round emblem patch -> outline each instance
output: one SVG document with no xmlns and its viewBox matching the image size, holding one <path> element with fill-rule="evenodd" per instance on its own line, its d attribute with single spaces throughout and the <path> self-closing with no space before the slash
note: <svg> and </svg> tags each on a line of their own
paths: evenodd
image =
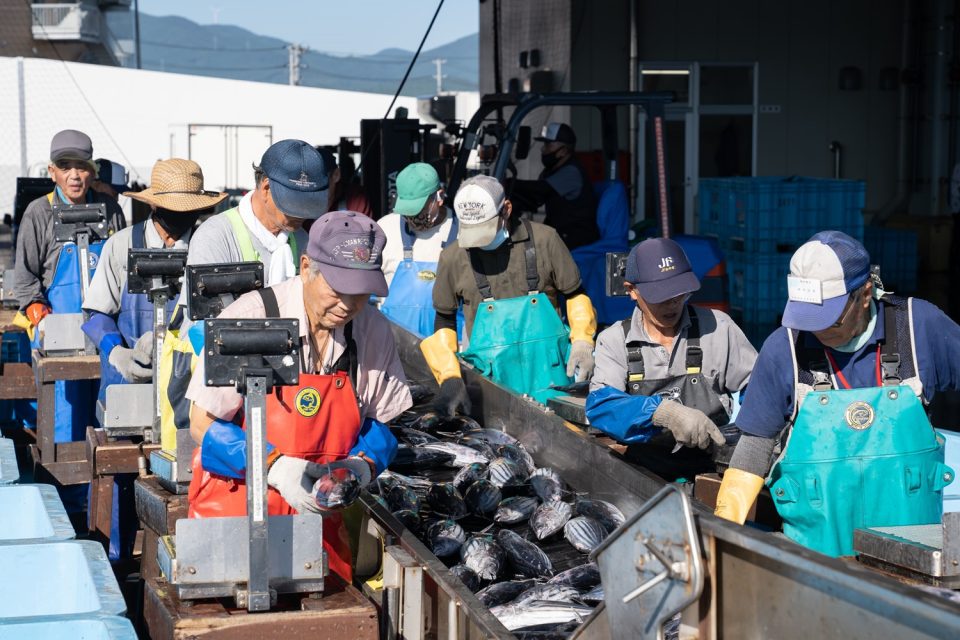
<svg viewBox="0 0 960 640">
<path fill-rule="evenodd" d="M 321 402 L 321 396 L 314 388 L 308 387 L 297 393 L 295 400 L 295 405 L 299 413 L 305 417 L 311 417 L 317 414 L 320 408 Z"/>
<path fill-rule="evenodd" d="M 371 256 L 371 252 L 369 248 L 365 246 L 356 246 L 353 250 L 353 256 L 356 261 L 365 263 L 369 261 Z"/>
<path fill-rule="evenodd" d="M 99 255 L 91 251 L 88 255 L 88 261 L 89 269 L 94 270 L 97 268 L 99 260 Z"/>
<path fill-rule="evenodd" d="M 849 427 L 855 430 L 864 430 L 870 427 L 874 420 L 875 414 L 874 410 L 868 403 L 861 401 L 857 401 L 849 404 L 845 411 L 845 419 Z"/>
<path fill-rule="evenodd" d="M 434 281 L 436 278 L 436 273 L 431 270 L 422 270 L 417 272 L 417 278 L 423 281 Z"/>
</svg>

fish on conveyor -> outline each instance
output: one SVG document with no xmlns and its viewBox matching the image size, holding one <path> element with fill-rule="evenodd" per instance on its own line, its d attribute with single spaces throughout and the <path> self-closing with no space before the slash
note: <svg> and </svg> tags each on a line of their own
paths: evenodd
<svg viewBox="0 0 960 640">
<path fill-rule="evenodd" d="M 604 589 L 602 584 L 599 584 L 580 596 L 580 600 L 588 604 L 596 604 L 604 600 Z"/>
<path fill-rule="evenodd" d="M 416 405 L 424 402 L 433 396 L 433 394 L 427 386 L 408 380 L 405 383 L 411 394 L 412 401 Z"/>
<path fill-rule="evenodd" d="M 473 570 L 481 580 L 490 581 L 495 580 L 503 568 L 505 555 L 503 548 L 489 535 L 474 535 L 467 539 L 461 548 L 461 560 L 464 565 Z"/>
<path fill-rule="evenodd" d="M 546 553 L 536 545 L 524 539 L 514 532 L 504 528 L 498 532 L 497 539 L 515 571 L 527 577 L 536 578 L 542 577 L 547 578 L 553 575 L 552 563 Z"/>
<path fill-rule="evenodd" d="M 548 581 L 551 583 L 570 586 L 581 592 L 590 590 L 600 583 L 601 577 L 598 565 L 594 562 L 590 562 L 573 567 L 556 575 Z"/>
<path fill-rule="evenodd" d="M 490 611 L 510 631 L 538 625 L 557 624 L 576 621 L 581 622 L 592 613 L 593 608 L 588 606 L 564 602 L 534 601 L 518 606 L 510 604 L 493 607 Z"/>
<path fill-rule="evenodd" d="M 446 519 L 435 522 L 427 527 L 425 535 L 434 554 L 438 557 L 446 557 L 458 554 L 463 544 L 466 540 L 466 534 L 460 525 L 452 519 Z"/>
<path fill-rule="evenodd" d="M 474 482 L 481 479 L 486 479 L 488 474 L 487 470 L 487 466 L 481 463 L 472 463 L 461 468 L 451 481 L 455 488 L 463 494 L 470 485 Z"/>
<path fill-rule="evenodd" d="M 415 533 L 420 532 L 421 526 L 419 516 L 417 512 L 405 509 L 393 511 L 392 515 L 407 529 Z"/>
<path fill-rule="evenodd" d="M 547 600 L 557 602 L 572 602 L 580 595 L 578 590 L 568 585 L 556 584 L 548 582 L 542 584 L 538 584 L 525 591 L 515 598 L 510 604 L 520 606 L 529 602 L 541 600 Z"/>
<path fill-rule="evenodd" d="M 420 415 L 418 419 L 411 424 L 403 426 L 410 426 L 419 430 L 434 433 L 438 432 L 459 434 L 467 431 L 478 430 L 482 427 L 474 420 L 466 416 L 454 416 L 449 418 L 441 416 L 434 411 L 429 411 Z"/>
<path fill-rule="evenodd" d="M 467 446 L 445 441 L 436 442 L 419 445 L 419 448 L 445 453 L 454 456 L 454 460 L 450 463 L 454 466 L 461 467 L 475 463 L 488 464 L 489 458 L 473 448 Z"/>
<path fill-rule="evenodd" d="M 535 469 L 530 476 L 529 481 L 538 497 L 545 503 L 553 502 L 561 499 L 563 492 L 563 482 L 559 475 L 554 469 L 547 467 L 544 467 Z"/>
<path fill-rule="evenodd" d="M 392 483 L 386 483 L 380 484 L 380 495 L 385 501 L 391 511 L 407 510 L 419 513 L 421 506 L 421 501 L 419 496 L 414 490 L 407 486 L 395 481 Z"/>
<path fill-rule="evenodd" d="M 608 534 L 604 526 L 597 520 L 584 516 L 579 516 L 568 521 L 564 527 L 564 536 L 572 546 L 582 553 L 589 554 L 601 544 Z"/>
<path fill-rule="evenodd" d="M 522 593 L 526 591 L 537 584 L 535 580 L 529 579 L 524 580 L 511 580 L 495 583 L 488 586 L 476 593 L 479 600 L 488 608 L 510 602 Z"/>
<path fill-rule="evenodd" d="M 579 621 L 572 621 L 567 623 L 555 624 L 545 624 L 519 628 L 513 631 L 515 637 L 519 640 L 567 640 L 580 625 Z"/>
<path fill-rule="evenodd" d="M 487 441 L 474 438 L 467 436 L 457 438 L 457 444 L 469 447 L 476 450 L 489 459 L 495 458 L 499 455 L 494 447 L 497 445 L 492 445 Z"/>
<path fill-rule="evenodd" d="M 529 476 L 534 473 L 536 466 L 530 454 L 519 444 L 504 444 L 498 446 L 497 450 L 500 455 L 512 461 L 520 466 L 521 470 Z"/>
<path fill-rule="evenodd" d="M 450 568 L 450 572 L 464 583 L 471 592 L 476 592 L 480 587 L 480 579 L 476 572 L 470 568 L 462 564 L 458 564 Z"/>
<path fill-rule="evenodd" d="M 416 446 L 440 441 L 438 438 L 426 432 L 416 429 L 408 427 L 395 427 L 393 430 L 399 439 L 408 444 Z"/>
<path fill-rule="evenodd" d="M 489 518 L 496 512 L 502 499 L 501 489 L 487 479 L 478 479 L 468 487 L 464 496 L 464 500 L 471 512 L 480 517 Z"/>
<path fill-rule="evenodd" d="M 542 540 L 559 532 L 570 519 L 574 511 L 570 504 L 558 500 L 540 505 L 532 514 L 530 520 L 530 526 L 538 540 Z"/>
<path fill-rule="evenodd" d="M 515 496 L 503 500 L 500 504 L 494 516 L 495 522 L 502 524 L 515 524 L 528 519 L 536 509 L 539 503 L 536 498 L 524 496 Z"/>
<path fill-rule="evenodd" d="M 409 427 L 419 421 L 421 417 L 421 412 L 414 409 L 407 409 L 390 421 L 389 426 L 397 428 L 402 427 Z"/>
<path fill-rule="evenodd" d="M 625 516 L 616 506 L 609 502 L 596 499 L 578 498 L 576 502 L 576 511 L 580 515 L 592 518 L 596 520 L 607 529 L 607 533 L 611 533 L 622 525 L 625 521 Z"/>
<path fill-rule="evenodd" d="M 378 481 L 384 478 L 392 479 L 410 488 L 417 489 L 428 490 L 432 486 L 433 482 L 425 478 L 403 475 L 396 471 L 386 470 L 378 477 Z"/>
<path fill-rule="evenodd" d="M 499 487 L 516 486 L 522 485 L 526 480 L 528 476 L 521 467 L 516 462 L 504 457 L 493 458 L 488 467 L 489 480 Z"/>
<path fill-rule="evenodd" d="M 461 439 L 468 438 L 484 441 L 492 445 L 520 445 L 519 441 L 505 432 L 499 430 L 486 428 L 479 428 L 466 431 L 461 437 Z"/>
<path fill-rule="evenodd" d="M 427 494 L 427 503 L 435 514 L 442 517 L 456 519 L 462 518 L 468 514 L 469 510 L 461 495 L 451 483 L 437 483 L 432 486 Z"/>
<path fill-rule="evenodd" d="M 414 471 L 447 466 L 451 464 L 457 458 L 454 454 L 417 446 L 399 445 L 395 457 L 388 467 L 392 470 L 407 471 Z"/>
</svg>

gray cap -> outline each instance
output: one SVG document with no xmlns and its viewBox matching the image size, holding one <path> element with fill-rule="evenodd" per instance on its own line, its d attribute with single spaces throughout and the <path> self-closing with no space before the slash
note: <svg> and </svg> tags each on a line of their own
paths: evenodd
<svg viewBox="0 0 960 640">
<path fill-rule="evenodd" d="M 50 159 L 55 162 L 59 160 L 66 159 L 78 160 L 92 162 L 93 152 L 91 139 L 81 131 L 67 129 L 69 130 L 63 130 L 55 134 L 51 142 Z"/>
</svg>

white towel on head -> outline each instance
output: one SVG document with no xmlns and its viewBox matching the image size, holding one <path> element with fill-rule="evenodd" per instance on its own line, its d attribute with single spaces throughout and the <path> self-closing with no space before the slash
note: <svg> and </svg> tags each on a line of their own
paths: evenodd
<svg viewBox="0 0 960 640">
<path fill-rule="evenodd" d="M 249 192 L 241 200 L 238 207 L 241 218 L 250 232 L 266 249 L 269 254 L 269 263 L 267 269 L 265 286 L 272 286 L 296 275 L 296 270 L 291 248 L 288 242 L 288 232 L 282 231 L 274 235 L 256 218 L 251 204 L 253 192 Z M 266 263 L 267 256 L 261 256 L 261 260 Z"/>
</svg>

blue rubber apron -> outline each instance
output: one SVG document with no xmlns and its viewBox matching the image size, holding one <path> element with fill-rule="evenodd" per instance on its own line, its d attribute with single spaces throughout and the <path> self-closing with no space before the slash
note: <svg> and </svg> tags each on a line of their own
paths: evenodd
<svg viewBox="0 0 960 640">
<path fill-rule="evenodd" d="M 403 246 L 403 259 L 399 264 L 390 285 L 389 293 L 380 308 L 381 312 L 394 322 L 421 337 L 431 335 L 434 331 L 435 313 L 432 297 L 433 288 L 436 277 L 437 262 L 417 261 L 413 260 L 413 248 L 416 238 L 410 231 L 405 220 L 400 219 L 400 229 Z M 440 247 L 445 247 L 456 239 L 458 231 L 458 222 L 454 216 L 448 236 Z M 462 312 L 458 312 L 458 340 L 462 334 Z"/>
<path fill-rule="evenodd" d="M 774 465 L 767 480 L 787 537 L 810 548 L 833 557 L 853 555 L 853 533 L 856 528 L 940 523 L 942 511 L 942 491 L 954 478 L 953 470 L 944 465 L 944 440 L 935 432 L 915 391 L 900 383 L 900 378 L 880 364 L 878 351 L 878 367 L 884 371 L 877 387 L 850 389 L 840 373 L 834 375 L 845 389 L 812 390 L 803 400 L 781 457 Z"/>
<path fill-rule="evenodd" d="M 548 398 L 562 394 L 548 387 L 567 385 L 572 381 L 566 374 L 566 364 L 570 349 L 569 332 L 546 295 L 538 290 L 539 279 L 532 231 L 528 222 L 523 221 L 528 237 L 524 244 L 524 255 L 528 295 L 504 299 L 494 299 L 488 279 L 480 270 L 478 248 L 469 250 L 475 278 L 483 300 L 478 306 L 471 332 L 469 347 L 459 355 L 484 375 L 519 394 L 527 394 L 543 404 Z"/>
</svg>

